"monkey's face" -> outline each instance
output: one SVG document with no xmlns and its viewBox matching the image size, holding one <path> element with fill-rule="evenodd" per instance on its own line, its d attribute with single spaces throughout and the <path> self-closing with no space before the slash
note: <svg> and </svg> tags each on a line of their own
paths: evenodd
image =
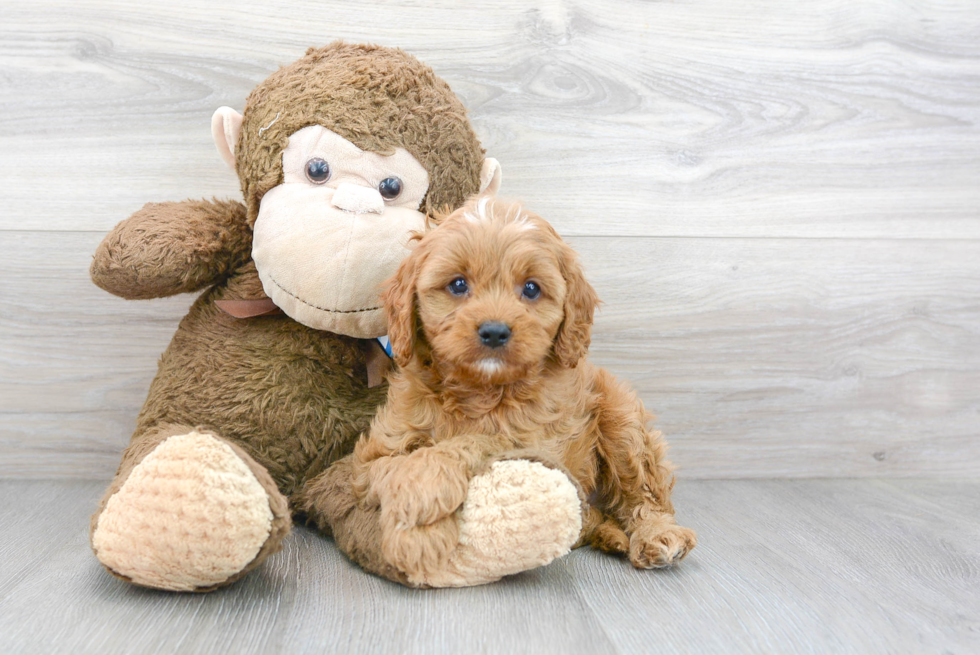
<svg viewBox="0 0 980 655">
<path fill-rule="evenodd" d="M 282 156 L 283 182 L 263 195 L 254 228 L 252 255 L 266 294 L 289 316 L 307 326 L 363 339 L 386 334 L 385 317 L 379 297 L 381 283 L 393 274 L 406 254 L 410 233 L 424 229 L 425 219 L 418 209 L 429 187 L 429 177 L 424 167 L 407 151 L 397 147 L 390 156 L 365 151 L 323 126 L 313 125 L 292 134 Z"/>
</svg>

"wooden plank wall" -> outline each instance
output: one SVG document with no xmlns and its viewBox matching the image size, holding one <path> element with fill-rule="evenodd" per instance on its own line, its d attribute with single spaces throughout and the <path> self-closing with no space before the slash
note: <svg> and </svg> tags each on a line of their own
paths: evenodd
<svg viewBox="0 0 980 655">
<path fill-rule="evenodd" d="M 555 224 L 580 252 L 605 303 L 596 323 L 593 358 L 634 383 L 671 440 L 673 457 L 685 477 L 976 476 L 980 460 L 980 5 L 972 0 L 924 1 L 861 0 L 644 2 L 628 0 L 384 3 L 292 0 L 144 3 L 40 0 L 3 3 L 0 43 L 0 475 L 8 477 L 110 477 L 163 350 L 191 297 L 127 303 L 99 291 L 86 278 L 91 254 L 105 232 L 145 202 L 240 193 L 210 144 L 209 115 L 221 104 L 241 108 L 249 90 L 278 66 L 335 37 L 401 46 L 433 66 L 463 98 L 485 146 L 504 165 L 504 195 L 520 198 Z"/>
</svg>

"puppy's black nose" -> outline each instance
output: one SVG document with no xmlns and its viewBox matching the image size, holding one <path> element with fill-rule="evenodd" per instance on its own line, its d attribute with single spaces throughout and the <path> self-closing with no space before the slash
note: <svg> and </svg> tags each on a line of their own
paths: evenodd
<svg viewBox="0 0 980 655">
<path fill-rule="evenodd" d="M 508 325 L 501 322 L 491 321 L 480 325 L 478 329 L 478 333 L 483 344 L 492 348 L 498 348 L 506 344 L 511 335 L 511 331 Z"/>
</svg>

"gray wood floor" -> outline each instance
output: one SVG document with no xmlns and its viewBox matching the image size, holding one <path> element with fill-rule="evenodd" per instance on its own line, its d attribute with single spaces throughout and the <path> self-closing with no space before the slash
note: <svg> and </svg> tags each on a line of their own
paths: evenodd
<svg viewBox="0 0 980 655">
<path fill-rule="evenodd" d="M 331 541 L 308 529 L 296 529 L 280 554 L 235 586 L 204 596 L 145 591 L 118 581 L 102 570 L 87 547 L 86 521 L 103 483 L 78 481 L 0 481 L 0 521 L 0 653 L 206 653 L 712 653 L 977 653 L 980 641 L 980 482 L 818 480 L 814 481 L 681 481 L 675 491 L 680 520 L 699 531 L 700 545 L 679 567 L 668 571 L 635 571 L 625 561 L 581 549 L 545 568 L 482 587 L 457 590 L 412 591 L 363 573 L 340 555 Z"/>
</svg>

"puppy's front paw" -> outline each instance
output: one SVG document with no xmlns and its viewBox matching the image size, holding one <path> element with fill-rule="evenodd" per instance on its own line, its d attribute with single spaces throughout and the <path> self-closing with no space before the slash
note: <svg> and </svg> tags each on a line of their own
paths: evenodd
<svg viewBox="0 0 980 655">
<path fill-rule="evenodd" d="M 697 544 L 697 537 L 693 530 L 672 524 L 659 523 L 655 525 L 641 526 L 630 537 L 629 559 L 635 567 L 644 569 L 655 568 L 664 568 L 682 560 Z"/>
<path fill-rule="evenodd" d="M 430 578 L 437 577 L 447 567 L 447 560 L 457 543 L 460 534 L 455 516 L 449 516 L 428 525 L 391 527 L 383 528 L 382 539 L 382 553 L 390 564 L 406 575 L 411 585 L 428 585 Z"/>
<path fill-rule="evenodd" d="M 462 504 L 466 496 L 468 484 L 466 471 L 457 461 L 431 449 L 421 449 L 405 457 L 391 458 L 382 477 L 375 481 L 374 487 L 379 497 L 383 523 L 393 529 L 405 530 L 419 526 L 430 525 L 453 514 Z"/>
</svg>

